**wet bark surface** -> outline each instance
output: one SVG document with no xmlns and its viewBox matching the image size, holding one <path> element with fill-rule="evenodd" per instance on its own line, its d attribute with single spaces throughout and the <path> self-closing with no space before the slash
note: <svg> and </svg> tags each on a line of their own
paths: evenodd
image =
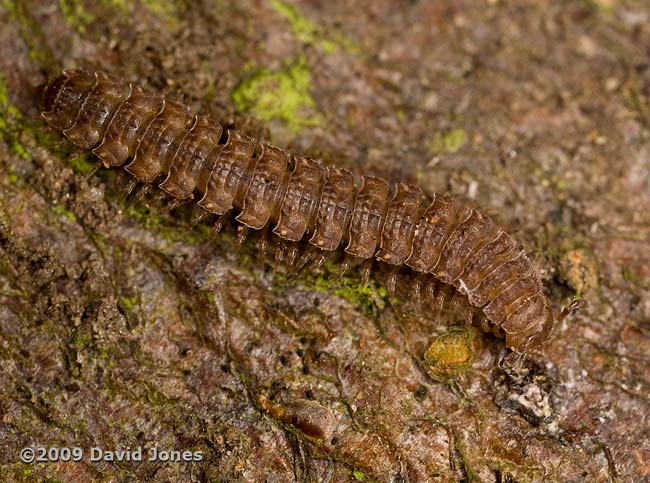
<svg viewBox="0 0 650 483">
<path fill-rule="evenodd" d="M 650 482 L 650 56 L 650 9 L 644 1 L 375 1 L 359 2 L 219 1 L 113 0 L 0 1 L 0 479 L 4 481 L 195 481 Z M 557 327 L 548 346 L 513 369 L 499 365 L 506 352 L 503 341 L 464 326 L 462 314 L 432 314 L 413 300 L 407 280 L 393 299 L 381 287 L 381 269 L 364 288 L 354 273 L 338 280 L 335 259 L 321 272 L 292 276 L 257 257 L 254 236 L 237 252 L 234 225 L 212 239 L 207 225 L 190 230 L 188 206 L 163 214 L 155 195 L 125 203 L 114 169 L 87 177 L 96 159 L 81 155 L 38 118 L 37 87 L 49 76 L 71 67 L 100 69 L 168 94 L 230 126 L 288 149 L 366 174 L 418 183 L 427 193 L 446 192 L 462 196 L 496 216 L 528 250 L 557 311 L 578 295 L 589 304 Z M 21 463 L 19 452 L 23 447 L 81 447 L 84 461 Z M 90 461 L 90 448 L 143 450 L 143 462 Z M 151 449 L 202 452 L 200 462 L 148 461 Z"/>
</svg>

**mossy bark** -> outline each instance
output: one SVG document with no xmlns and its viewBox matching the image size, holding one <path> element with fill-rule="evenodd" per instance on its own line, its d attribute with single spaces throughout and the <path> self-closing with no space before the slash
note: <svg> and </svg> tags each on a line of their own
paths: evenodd
<svg viewBox="0 0 650 483">
<path fill-rule="evenodd" d="M 647 442 L 650 414 L 650 129 L 649 8 L 645 1 L 577 1 L 299 2 L 279 0 L 248 2 L 135 0 L 0 1 L 0 481 L 256 481 L 628 482 L 650 479 Z M 366 173 L 419 183 L 427 193 L 448 192 L 468 198 L 500 219 L 528 249 L 557 310 L 577 294 L 589 305 L 556 328 L 547 350 L 529 356 L 519 371 L 502 367 L 503 341 L 436 318 L 410 301 L 406 285 L 391 299 L 374 281 L 362 288 L 354 276 L 338 281 L 334 264 L 321 273 L 291 277 L 256 258 L 254 239 L 236 252 L 232 226 L 214 240 L 205 226 L 188 230 L 189 208 L 162 214 L 153 197 L 128 206 L 110 170 L 86 178 L 96 160 L 86 154 L 79 156 L 38 118 L 37 87 L 62 68 L 85 67 L 108 71 L 183 100 L 225 123 L 294 151 Z M 20 462 L 24 447 L 80 447 L 85 453 L 81 463 Z M 143 462 L 93 462 L 90 450 L 143 449 Z M 147 461 L 151 449 L 201 452 L 200 462 Z"/>
</svg>

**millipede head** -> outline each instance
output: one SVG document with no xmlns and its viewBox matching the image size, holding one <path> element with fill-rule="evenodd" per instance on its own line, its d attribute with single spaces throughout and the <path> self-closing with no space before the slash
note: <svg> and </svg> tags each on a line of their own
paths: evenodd
<svg viewBox="0 0 650 483">
<path fill-rule="evenodd" d="M 520 334 L 511 335 L 510 342 L 516 342 L 515 346 L 508 343 L 508 334 L 506 334 L 506 344 L 509 348 L 513 348 L 518 352 L 526 352 L 543 348 L 551 339 L 550 335 L 554 326 L 587 305 L 585 299 L 574 299 L 556 315 L 553 314 L 548 301 L 544 304 L 543 309 L 537 314 L 534 323 L 530 326 L 539 329 L 535 332 L 531 332 L 527 337 L 522 337 L 524 333 Z"/>
</svg>

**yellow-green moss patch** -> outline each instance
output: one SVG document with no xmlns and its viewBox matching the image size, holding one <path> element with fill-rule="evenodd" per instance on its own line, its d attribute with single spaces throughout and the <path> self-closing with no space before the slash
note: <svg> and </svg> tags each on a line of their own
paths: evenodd
<svg viewBox="0 0 650 483">
<path fill-rule="evenodd" d="M 150 12 L 167 23 L 168 28 L 174 30 L 179 26 L 178 13 L 179 7 L 182 3 L 171 0 L 142 0 L 142 5 Z"/>
<path fill-rule="evenodd" d="M 233 90 L 232 96 L 236 109 L 240 112 L 249 111 L 255 113 L 258 118 L 264 121 L 279 120 L 295 132 L 306 126 L 318 124 L 321 117 L 314 111 L 315 104 L 309 92 L 311 80 L 311 72 L 303 56 L 295 62 L 277 71 L 262 68 L 246 67 L 250 71 L 243 81 Z"/>
<path fill-rule="evenodd" d="M 302 43 L 315 45 L 321 49 L 326 53 L 333 53 L 340 47 L 349 53 L 356 54 L 360 54 L 360 48 L 348 38 L 341 34 L 327 35 L 324 28 L 307 19 L 294 7 L 280 0 L 270 0 L 271 7 L 288 21 L 295 36 Z"/>
<path fill-rule="evenodd" d="M 94 18 L 84 7 L 78 0 L 59 0 L 59 7 L 66 22 L 78 32 L 82 34 L 85 33 L 86 26 L 94 20 Z"/>
<path fill-rule="evenodd" d="M 0 73 L 0 135 L 5 138 L 9 146 L 10 150 L 25 159 L 29 159 L 30 156 L 25 146 L 21 143 L 20 138 L 22 131 L 23 116 L 19 109 L 14 106 L 9 102 L 6 84 Z"/>
<path fill-rule="evenodd" d="M 446 133 L 436 133 L 436 134 L 429 144 L 431 151 L 435 153 L 454 153 L 461 149 L 468 141 L 468 137 L 466 131 L 460 128 L 456 128 Z"/>
</svg>

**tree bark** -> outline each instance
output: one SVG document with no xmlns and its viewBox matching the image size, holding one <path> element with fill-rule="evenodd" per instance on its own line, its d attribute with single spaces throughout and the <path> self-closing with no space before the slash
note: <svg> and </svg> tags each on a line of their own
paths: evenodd
<svg viewBox="0 0 650 483">
<path fill-rule="evenodd" d="M 0 14 L 0 481 L 191 481 L 650 482 L 650 403 L 650 67 L 650 10 L 645 2 L 575 1 L 302 2 L 283 0 L 228 2 L 152 0 L 1 1 Z M 213 238 L 206 224 L 190 230 L 191 207 L 184 206 L 165 214 L 155 195 L 126 202 L 115 169 L 88 176 L 97 159 L 75 150 L 39 118 L 38 91 L 47 76 L 75 66 L 106 71 L 176 98 L 223 123 L 292 151 L 362 173 L 419 184 L 426 193 L 451 192 L 495 215 L 529 251 L 556 311 L 578 296 L 588 305 L 556 326 L 548 346 L 509 368 L 500 363 L 507 353 L 503 341 L 464 325 L 462 313 L 437 314 L 413 299 L 408 273 L 402 275 L 396 298 L 387 296 L 379 269 L 363 287 L 354 273 L 338 279 L 336 257 L 319 273 L 292 274 L 258 258 L 255 235 L 237 252 L 234 224 Z M 33 448 L 46 461 L 21 462 L 23 448 Z"/>
</svg>

